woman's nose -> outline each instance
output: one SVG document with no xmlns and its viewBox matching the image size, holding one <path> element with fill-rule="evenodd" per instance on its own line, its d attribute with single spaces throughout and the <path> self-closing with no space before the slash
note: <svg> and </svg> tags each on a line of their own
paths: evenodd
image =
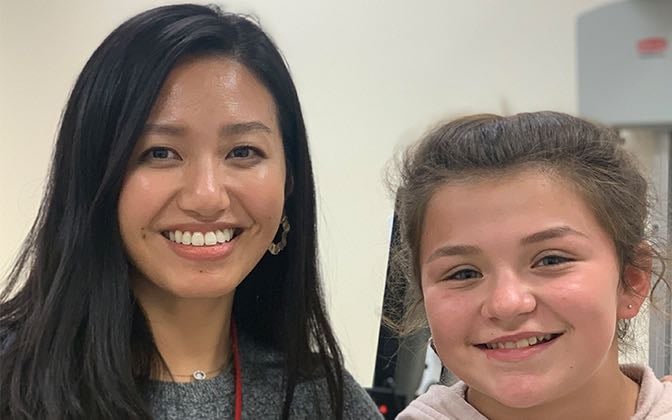
<svg viewBox="0 0 672 420">
<path fill-rule="evenodd" d="M 200 217 L 213 218 L 218 216 L 230 206 L 230 199 L 226 185 L 226 177 L 222 170 L 216 162 L 206 161 L 201 161 L 185 169 L 183 184 L 180 192 L 178 196 L 178 206 L 184 211 L 191 214 L 196 217 Z"/>
</svg>

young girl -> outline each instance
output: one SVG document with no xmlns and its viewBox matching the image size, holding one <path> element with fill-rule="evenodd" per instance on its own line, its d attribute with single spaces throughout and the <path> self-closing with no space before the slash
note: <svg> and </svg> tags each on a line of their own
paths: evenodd
<svg viewBox="0 0 672 420">
<path fill-rule="evenodd" d="M 77 80 L 64 113 L 44 202 L 6 289 L 0 296 L 0 419 L 143 419 L 380 418 L 374 404 L 343 368 L 341 356 L 324 308 L 317 266 L 314 183 L 306 134 L 296 90 L 282 57 L 269 37 L 250 19 L 196 4 L 159 7 L 132 18 L 111 33 L 93 54 Z"/>
<path fill-rule="evenodd" d="M 433 345 L 444 366 L 462 380 L 452 387 L 435 385 L 400 414 L 399 419 L 649 419 L 672 418 L 672 384 L 660 382 L 646 365 L 618 365 L 619 346 L 628 338 L 628 324 L 662 276 L 652 279 L 654 259 L 658 254 L 647 232 L 649 209 L 647 184 L 631 155 L 621 148 L 616 132 L 560 113 L 544 112 L 505 117 L 482 115 L 460 119 L 435 129 L 405 155 L 398 194 L 403 250 L 401 254 L 410 283 L 405 326 L 418 325 L 424 312 L 431 331 Z"/>
</svg>

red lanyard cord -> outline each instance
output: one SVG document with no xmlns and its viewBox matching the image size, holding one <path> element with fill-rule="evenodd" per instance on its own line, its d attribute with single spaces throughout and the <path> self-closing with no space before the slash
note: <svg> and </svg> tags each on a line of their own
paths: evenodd
<svg viewBox="0 0 672 420">
<path fill-rule="evenodd" d="M 231 322 L 231 345 L 233 356 L 234 373 L 235 391 L 235 403 L 234 420 L 242 420 L 242 371 L 239 352 L 238 337 L 235 322 Z"/>
</svg>

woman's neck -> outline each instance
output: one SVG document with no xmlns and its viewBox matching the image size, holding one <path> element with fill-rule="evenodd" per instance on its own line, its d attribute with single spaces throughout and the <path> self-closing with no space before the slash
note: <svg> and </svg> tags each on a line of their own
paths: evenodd
<svg viewBox="0 0 672 420">
<path fill-rule="evenodd" d="M 502 405 L 495 400 L 477 392 L 471 388 L 468 389 L 466 398 L 470 404 L 491 420 L 538 419 L 550 420 L 576 418 L 595 419 L 630 419 L 635 412 L 639 390 L 639 385 L 623 373 L 618 366 L 618 358 L 616 354 L 610 356 L 603 366 L 582 386 L 567 394 L 556 399 L 537 406 L 526 408 L 513 408 Z"/>
<path fill-rule="evenodd" d="M 179 298 L 139 286 L 134 288 L 134 293 L 145 313 L 158 350 L 168 370 L 153 375 L 156 380 L 173 380 L 177 382 L 188 382 L 193 379 L 190 375 L 197 370 L 214 373 L 222 369 L 229 363 L 230 353 L 230 324 L 233 302 L 233 294 L 216 298 Z"/>
</svg>

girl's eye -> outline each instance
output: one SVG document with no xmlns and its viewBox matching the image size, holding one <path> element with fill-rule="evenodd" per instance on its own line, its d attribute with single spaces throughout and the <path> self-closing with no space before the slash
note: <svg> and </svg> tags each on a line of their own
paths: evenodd
<svg viewBox="0 0 672 420">
<path fill-rule="evenodd" d="M 572 261 L 570 258 L 563 257 L 558 255 L 549 255 L 543 257 L 535 263 L 535 267 L 549 266 L 553 266 L 563 264 Z"/>
<path fill-rule="evenodd" d="M 481 273 L 475 270 L 471 269 L 463 269 L 456 272 L 450 274 L 446 279 L 449 280 L 468 280 L 482 277 Z"/>
<path fill-rule="evenodd" d="M 152 147 L 143 153 L 141 157 L 141 161 L 151 161 L 176 160 L 180 160 L 179 156 L 176 152 L 169 148 L 163 147 Z"/>
<path fill-rule="evenodd" d="M 235 148 L 228 154 L 227 158 L 240 159 L 247 159 L 261 156 L 261 153 L 256 149 L 250 146 L 241 146 Z"/>
</svg>

